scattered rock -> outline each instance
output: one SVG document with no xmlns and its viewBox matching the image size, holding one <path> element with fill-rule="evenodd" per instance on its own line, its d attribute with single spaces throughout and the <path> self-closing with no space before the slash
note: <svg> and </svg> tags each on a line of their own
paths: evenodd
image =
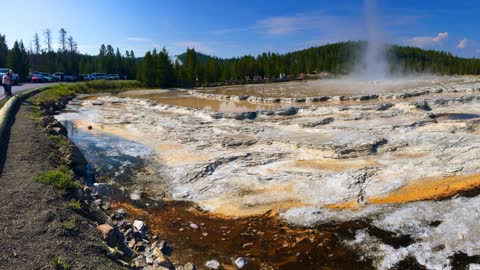
<svg viewBox="0 0 480 270">
<path fill-rule="evenodd" d="M 146 258 L 143 256 L 139 256 L 133 260 L 133 262 L 134 266 L 138 268 L 142 268 L 147 266 Z"/>
<path fill-rule="evenodd" d="M 139 220 L 135 220 L 133 223 L 133 226 L 134 230 L 139 232 L 143 231 L 145 226 L 144 222 Z"/>
<path fill-rule="evenodd" d="M 430 111 L 432 110 L 427 101 L 425 100 L 421 100 L 423 101 L 418 101 L 418 102 L 414 104 L 417 109 L 420 109 L 426 111 Z"/>
<path fill-rule="evenodd" d="M 104 224 L 97 226 L 97 230 L 100 231 L 101 235 L 102 235 L 102 239 L 105 240 L 107 239 L 109 234 L 111 234 L 114 228 L 111 226 L 107 224 Z"/>
<path fill-rule="evenodd" d="M 184 270 L 195 270 L 197 269 L 195 265 L 193 263 L 189 262 L 187 262 L 184 267 Z"/>
<path fill-rule="evenodd" d="M 235 265 L 240 269 L 244 267 L 247 264 L 247 260 L 246 259 L 242 257 L 238 257 L 235 261 Z"/>
<path fill-rule="evenodd" d="M 216 260 L 209 260 L 211 261 L 207 261 L 205 265 L 207 268 L 214 269 L 219 269 L 220 265 L 220 263 Z"/>
<path fill-rule="evenodd" d="M 190 223 L 189 227 L 196 230 L 199 228 L 197 224 L 191 223 Z"/>
</svg>

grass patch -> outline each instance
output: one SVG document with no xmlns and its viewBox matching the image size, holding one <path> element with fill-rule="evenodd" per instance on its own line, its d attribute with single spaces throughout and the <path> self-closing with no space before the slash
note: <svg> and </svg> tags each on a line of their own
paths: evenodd
<svg viewBox="0 0 480 270">
<path fill-rule="evenodd" d="M 54 257 L 50 262 L 50 263 L 54 268 L 56 270 L 66 270 L 71 269 L 71 265 L 68 263 L 67 263 L 65 259 L 61 257 Z"/>
<path fill-rule="evenodd" d="M 55 144 L 55 145 L 60 146 L 66 146 L 68 144 L 66 139 L 62 136 L 47 134 L 47 138 Z M 40 126 L 41 128 L 41 125 Z"/>
<path fill-rule="evenodd" d="M 62 228 L 66 230 L 67 231 L 71 231 L 75 230 L 76 226 L 76 224 L 75 220 L 68 220 L 70 221 L 66 221 L 62 223 Z"/>
<path fill-rule="evenodd" d="M 124 81 L 120 80 L 116 81 L 112 80 L 97 80 L 93 81 L 83 82 L 71 84 L 60 84 L 45 88 L 43 91 L 36 95 L 31 98 L 32 104 L 39 105 L 45 103 L 53 103 L 64 97 L 66 97 L 78 94 L 85 94 L 108 93 L 116 93 L 124 91 L 142 88 L 143 84 L 138 81 Z"/>
<path fill-rule="evenodd" d="M 34 178 L 34 181 L 46 184 L 52 185 L 56 188 L 66 191 L 67 190 L 79 188 L 80 184 L 71 178 L 70 171 L 67 166 L 63 165 L 55 169 L 41 174 Z"/>
<path fill-rule="evenodd" d="M 77 211 L 81 210 L 82 209 L 81 205 L 79 201 L 75 199 L 72 199 L 69 204 L 69 206 L 72 210 Z"/>
</svg>

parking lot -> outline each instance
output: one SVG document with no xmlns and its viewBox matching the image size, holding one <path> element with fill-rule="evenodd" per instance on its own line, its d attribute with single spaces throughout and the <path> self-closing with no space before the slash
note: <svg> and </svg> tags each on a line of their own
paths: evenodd
<svg viewBox="0 0 480 270">
<path fill-rule="evenodd" d="M 30 90 L 37 88 L 50 86 L 58 83 L 45 83 L 41 84 L 35 83 L 24 83 L 22 84 L 12 86 L 12 92 L 14 95 L 17 94 Z M 6 97 L 2 86 L 0 93 L 0 100 Z"/>
</svg>

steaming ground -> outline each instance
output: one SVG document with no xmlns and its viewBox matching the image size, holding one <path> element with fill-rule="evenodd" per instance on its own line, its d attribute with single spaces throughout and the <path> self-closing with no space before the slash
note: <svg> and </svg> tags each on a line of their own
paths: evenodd
<svg viewBox="0 0 480 270">
<path fill-rule="evenodd" d="M 290 223 L 303 226 L 346 221 L 366 220 L 397 238 L 412 239 L 402 243 L 379 238 L 368 230 L 355 231 L 355 238 L 344 243 L 374 261 L 377 269 L 387 269 L 406 259 L 412 258 L 429 269 L 450 269 L 459 253 L 480 257 L 480 232 L 476 226 L 480 201 L 476 191 L 480 184 L 480 127 L 480 83 L 477 77 L 461 77 L 447 78 L 431 77 L 413 80 L 398 80 L 378 82 L 318 81 L 257 86 L 231 87 L 205 91 L 224 106 L 211 107 L 212 100 L 193 96 L 181 106 L 181 99 L 188 93 L 157 91 L 157 98 L 151 97 L 156 91 L 128 93 L 123 96 L 106 96 L 78 101 L 77 105 L 69 105 L 70 112 L 59 116 L 60 120 L 69 121 L 84 133 L 91 134 L 92 143 L 113 141 L 124 149 L 143 149 L 136 157 L 145 161 L 142 169 L 129 187 L 139 189 L 158 199 L 189 200 L 216 214 L 231 217 L 250 216 L 273 210 Z M 379 93 L 380 97 L 366 102 L 352 101 L 344 103 L 334 101 L 291 103 L 296 109 L 261 102 L 222 100 L 228 95 L 308 97 L 329 95 L 342 96 L 349 94 L 359 95 L 362 91 Z M 247 102 L 260 111 L 245 120 L 245 115 L 229 107 L 246 106 Z M 123 139 L 122 143 L 112 140 L 111 135 Z M 131 151 L 123 151 L 125 155 L 137 155 Z M 423 93 L 419 97 L 407 93 Z M 202 103 L 210 109 L 199 108 Z M 470 197 L 457 196 L 468 193 Z"/>
<path fill-rule="evenodd" d="M 451 84 L 455 84 L 467 82 L 474 83 L 479 81 L 479 78 L 473 77 L 448 77 L 430 76 L 426 75 L 414 77 L 392 77 L 387 80 L 368 80 L 353 76 L 338 79 L 316 80 L 275 84 L 261 84 L 243 85 L 227 86 L 210 89 L 201 90 L 201 92 L 213 94 L 234 95 L 239 96 L 243 95 L 270 98 L 275 97 L 295 97 L 299 98 L 304 97 L 337 96 L 348 96 L 366 94 L 386 94 L 410 92 L 418 89 L 425 88 L 433 89 L 431 87 L 440 86 L 446 88 Z"/>
</svg>

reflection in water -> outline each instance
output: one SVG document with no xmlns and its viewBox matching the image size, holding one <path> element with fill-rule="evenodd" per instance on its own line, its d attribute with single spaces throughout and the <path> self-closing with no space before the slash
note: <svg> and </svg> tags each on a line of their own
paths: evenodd
<svg viewBox="0 0 480 270">
<path fill-rule="evenodd" d="M 67 129 L 70 138 L 78 147 L 84 155 L 89 164 L 87 173 L 91 179 L 88 180 L 93 182 L 97 176 L 110 179 L 120 183 L 130 183 L 132 174 L 133 176 L 145 166 L 145 159 L 155 153 L 150 149 L 141 144 L 108 134 L 96 134 L 84 130 L 77 127 L 73 121 L 65 120 L 62 123 Z"/>
</svg>

